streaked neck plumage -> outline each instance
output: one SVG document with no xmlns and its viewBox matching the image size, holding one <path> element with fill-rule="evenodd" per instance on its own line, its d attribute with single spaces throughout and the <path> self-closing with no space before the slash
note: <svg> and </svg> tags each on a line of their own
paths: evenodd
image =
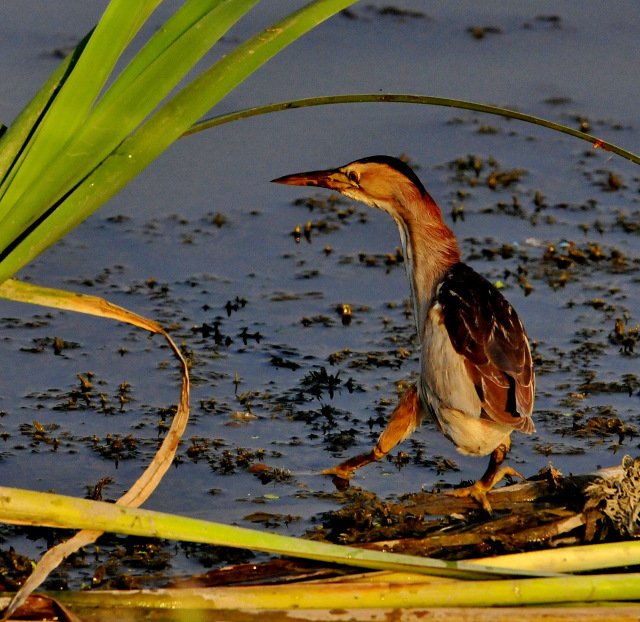
<svg viewBox="0 0 640 622">
<path fill-rule="evenodd" d="M 394 218 L 399 230 L 405 262 L 405 266 L 410 285 L 412 301 L 418 336 L 420 340 L 427 312 L 435 295 L 437 285 L 452 266 L 460 261 L 460 252 L 455 236 L 443 221 L 440 209 L 428 193 L 423 194 L 410 183 L 400 187 L 391 200 L 377 206 L 387 212 Z"/>
</svg>

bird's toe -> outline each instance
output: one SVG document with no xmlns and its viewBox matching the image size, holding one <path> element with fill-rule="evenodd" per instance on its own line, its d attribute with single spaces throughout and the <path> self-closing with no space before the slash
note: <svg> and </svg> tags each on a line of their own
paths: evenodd
<svg viewBox="0 0 640 622">
<path fill-rule="evenodd" d="M 345 468 L 340 464 L 335 466 L 325 469 L 321 471 L 322 475 L 327 475 L 335 477 L 346 480 L 349 480 L 352 476 L 354 472 L 354 469 Z"/>
<path fill-rule="evenodd" d="M 344 461 L 335 466 L 326 469 L 322 471 L 322 474 L 327 475 L 331 475 L 345 480 L 349 480 L 357 469 L 377 460 L 376 452 L 374 450 L 369 452 L 355 456 Z"/>
<path fill-rule="evenodd" d="M 470 486 L 453 490 L 446 493 L 447 495 L 462 498 L 472 498 L 482 506 L 488 513 L 492 512 L 491 504 L 488 499 L 487 495 L 505 476 L 516 477 L 525 480 L 525 476 L 510 466 L 504 466 L 491 472 Z"/>
<path fill-rule="evenodd" d="M 487 496 L 488 489 L 480 482 L 475 482 L 473 485 L 445 492 L 449 496 L 460 498 L 470 498 L 476 501 L 487 513 L 492 514 L 492 508 Z"/>
</svg>

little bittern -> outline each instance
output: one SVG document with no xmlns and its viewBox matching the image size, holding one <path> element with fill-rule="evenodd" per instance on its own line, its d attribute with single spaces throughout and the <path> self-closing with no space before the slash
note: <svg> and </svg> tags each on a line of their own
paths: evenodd
<svg viewBox="0 0 640 622">
<path fill-rule="evenodd" d="M 325 472 L 347 480 L 356 469 L 381 458 L 413 432 L 426 412 L 433 416 L 443 433 L 463 454 L 481 456 L 490 454 L 489 466 L 483 476 L 472 486 L 450 493 L 475 498 L 485 509 L 491 510 L 486 494 L 506 475 L 522 476 L 515 470 L 502 464 L 510 447 L 510 436 L 513 430 L 530 433 L 535 429 L 531 416 L 534 398 L 535 380 L 529 343 L 523 327 L 514 309 L 494 286 L 461 260 L 457 239 L 443 220 L 441 211 L 411 168 L 398 159 L 386 156 L 373 156 L 333 169 L 288 175 L 272 181 L 288 185 L 325 187 L 392 215 L 399 229 L 421 351 L 419 381 L 404 394 L 372 451 L 347 460 Z"/>
</svg>

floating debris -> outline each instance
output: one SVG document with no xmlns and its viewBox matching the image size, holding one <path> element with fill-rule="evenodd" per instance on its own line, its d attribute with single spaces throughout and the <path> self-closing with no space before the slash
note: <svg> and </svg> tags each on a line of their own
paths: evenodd
<svg viewBox="0 0 640 622">
<path fill-rule="evenodd" d="M 475 39 L 480 40 L 484 38 L 488 34 L 501 34 L 502 30 L 498 27 L 492 26 L 471 26 L 466 29 L 466 32 L 470 33 Z"/>
<path fill-rule="evenodd" d="M 351 306 L 347 303 L 343 303 L 336 308 L 336 311 L 340 317 L 343 325 L 346 326 L 350 325 L 352 318 L 352 310 Z"/>
<path fill-rule="evenodd" d="M 597 510 L 606 516 L 617 533 L 624 537 L 630 537 L 637 538 L 640 534 L 640 458 L 633 459 L 629 456 L 624 456 L 622 463 L 622 470 L 608 478 L 599 478 L 585 489 L 589 499 L 585 510 Z"/>
</svg>

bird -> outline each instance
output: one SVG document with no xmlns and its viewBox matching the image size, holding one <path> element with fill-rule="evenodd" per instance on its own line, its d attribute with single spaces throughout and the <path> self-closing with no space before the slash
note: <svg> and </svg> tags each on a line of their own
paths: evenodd
<svg viewBox="0 0 640 622">
<path fill-rule="evenodd" d="M 337 168 L 286 175 L 271 181 L 279 184 L 326 188 L 389 214 L 396 223 L 400 237 L 420 350 L 419 378 L 401 397 L 373 450 L 346 460 L 323 472 L 347 482 L 358 469 L 385 456 L 398 444 L 412 434 L 426 416 L 431 416 L 445 436 L 465 455 L 490 457 L 485 473 L 470 486 L 452 490 L 447 494 L 472 498 L 488 512 L 492 509 L 486 494 L 506 476 L 525 478 L 512 467 L 503 464 L 511 447 L 511 435 L 514 430 L 529 434 L 535 431 L 532 417 L 535 389 L 535 377 L 529 340 L 516 311 L 496 287 L 461 259 L 461 250 L 455 235 L 443 220 L 442 212 L 411 167 L 396 157 L 377 155 L 353 161 Z"/>
</svg>

